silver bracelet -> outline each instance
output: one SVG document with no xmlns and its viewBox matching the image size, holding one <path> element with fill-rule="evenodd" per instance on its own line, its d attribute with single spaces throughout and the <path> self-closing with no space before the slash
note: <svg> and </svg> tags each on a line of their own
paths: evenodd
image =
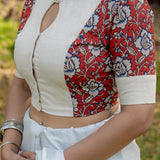
<svg viewBox="0 0 160 160">
<path fill-rule="evenodd" d="M 23 127 L 23 122 L 15 119 L 9 119 L 5 121 L 2 125 L 0 129 L 0 141 L 2 141 L 5 129 L 9 129 L 9 128 L 18 130 L 20 132 L 23 134 L 24 126 Z"/>
<path fill-rule="evenodd" d="M 1 127 L 0 131 L 10 128 L 15 129 L 21 132 L 22 134 L 23 132 L 24 127 L 22 125 L 13 123 L 8 123 L 10 124 L 5 124 Z"/>
<path fill-rule="evenodd" d="M 15 119 L 8 119 L 4 121 L 4 123 L 12 121 L 13 122 L 20 123 L 18 124 L 23 124 L 23 121 L 22 121 Z"/>
<path fill-rule="evenodd" d="M 23 127 L 23 122 L 22 122 L 18 120 L 12 119 L 8 119 L 10 120 L 6 120 L 2 125 L 0 131 L 10 128 L 16 129 L 20 131 L 22 133 L 23 133 L 24 125 Z"/>
<path fill-rule="evenodd" d="M 13 144 L 17 146 L 18 150 L 20 150 L 20 147 L 14 142 L 9 142 L 11 141 L 7 142 L 6 142 L 0 145 L 0 147 L 1 149 L 4 145 L 9 144 Z"/>
</svg>

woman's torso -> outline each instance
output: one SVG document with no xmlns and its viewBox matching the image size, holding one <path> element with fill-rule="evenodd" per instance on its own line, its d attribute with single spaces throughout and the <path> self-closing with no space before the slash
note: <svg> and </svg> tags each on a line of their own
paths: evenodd
<svg viewBox="0 0 160 160">
<path fill-rule="evenodd" d="M 62 0 L 59 4 L 59 11 L 57 17 L 50 26 L 41 33 L 40 32 L 40 24 L 44 15 L 49 7 L 51 6 L 54 1 L 52 0 L 38 0 L 33 3 L 30 15 L 23 29 L 19 33 L 15 42 L 14 56 L 17 69 L 24 77 L 30 87 L 32 94 L 32 105 L 38 109 L 54 115 L 73 116 L 82 116 L 94 114 L 100 111 L 107 109 L 115 103 L 117 99 L 116 91 L 114 87 L 114 83 L 113 74 L 107 77 L 108 73 L 104 71 L 107 67 L 104 60 L 110 55 L 107 52 L 107 40 L 105 38 L 107 30 L 104 31 L 103 20 L 101 18 L 105 16 L 101 9 L 102 4 L 102 0 L 90 0 L 86 1 L 70 0 L 71 1 Z M 35 76 L 33 75 L 32 68 L 34 66 Z M 81 40 L 81 36 L 86 37 L 86 39 Z M 95 35 L 95 31 L 100 31 Z M 114 93 L 116 97 L 112 97 Z M 100 34 L 103 34 L 100 38 Z"/>
<path fill-rule="evenodd" d="M 156 101 L 152 84 L 155 84 L 155 71 L 154 42 L 152 21 L 152 12 L 146 0 L 142 1 L 137 0 L 134 2 L 130 0 L 127 1 L 113 0 L 62 0 L 59 4 L 59 11 L 57 16 L 51 25 L 40 34 L 40 24 L 44 15 L 49 7 L 53 4 L 54 0 L 26 0 L 26 4 L 24 7 L 24 13 L 15 42 L 14 59 L 18 73 L 27 81 L 32 93 L 31 104 L 38 110 L 54 115 L 73 117 L 82 117 L 91 115 L 106 110 L 110 110 L 114 104 L 118 103 L 118 91 L 117 86 L 119 87 L 119 92 L 121 104 L 135 104 L 150 103 Z M 115 76 L 118 80 L 116 85 Z M 32 68 L 35 70 L 34 76 Z"/>
</svg>

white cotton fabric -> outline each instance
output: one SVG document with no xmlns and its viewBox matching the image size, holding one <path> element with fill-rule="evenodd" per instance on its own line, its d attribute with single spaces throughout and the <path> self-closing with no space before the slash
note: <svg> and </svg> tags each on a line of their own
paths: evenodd
<svg viewBox="0 0 160 160">
<path fill-rule="evenodd" d="M 117 87 L 119 95 L 119 97 L 121 105 L 142 104 L 152 103 L 156 103 L 156 75 L 143 75 L 139 76 L 133 76 L 120 78 L 116 78 Z"/>
<path fill-rule="evenodd" d="M 64 154 L 64 150 L 85 138 L 91 134 L 100 127 L 117 114 L 120 113 L 120 105 L 118 109 L 110 118 L 104 120 L 97 123 L 82 127 L 74 128 L 75 127 L 66 128 L 62 128 L 54 129 L 49 127 L 45 127 L 39 124 L 35 121 L 30 118 L 29 111 L 29 107 L 24 116 L 24 129 L 22 142 L 21 149 L 23 150 L 27 150 L 32 152 L 36 152 L 36 160 L 65 160 Z M 111 157 L 106 160 L 140 160 L 140 150 L 138 145 L 137 144 L 135 138 L 134 140 L 121 150 Z"/>
</svg>

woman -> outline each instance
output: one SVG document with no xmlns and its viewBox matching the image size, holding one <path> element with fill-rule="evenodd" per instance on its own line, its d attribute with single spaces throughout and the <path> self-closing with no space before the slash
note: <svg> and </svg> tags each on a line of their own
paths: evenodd
<svg viewBox="0 0 160 160">
<path fill-rule="evenodd" d="M 147 0 L 87 0 L 82 1 L 74 0 L 35 0 L 26 0 L 22 14 L 14 49 L 14 58 L 16 66 L 16 71 L 11 90 L 7 102 L 5 119 L 15 119 L 18 121 L 13 124 L 19 124 L 23 121 L 24 129 L 21 130 L 9 128 L 5 130 L 3 141 L 2 154 L 2 160 L 8 160 L 11 156 L 13 160 L 87 160 L 140 160 L 140 150 L 134 139 L 146 132 L 150 127 L 152 123 L 155 103 L 155 88 L 156 83 L 155 66 L 155 46 L 153 26 L 152 22 L 153 18 L 153 13 L 147 1 Z M 31 104 L 24 105 L 24 103 L 31 95 Z M 22 151 L 18 153 L 20 145 Z"/>
</svg>

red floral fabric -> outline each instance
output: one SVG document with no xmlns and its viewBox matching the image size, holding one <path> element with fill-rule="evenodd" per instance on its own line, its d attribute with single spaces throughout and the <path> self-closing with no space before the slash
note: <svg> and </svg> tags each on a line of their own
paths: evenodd
<svg viewBox="0 0 160 160">
<path fill-rule="evenodd" d="M 152 21 L 153 23 L 153 13 L 147 1 L 148 0 L 135 0 L 133 1 L 129 0 L 131 1 L 126 1 L 121 3 L 116 14 L 113 18 L 113 22 L 110 34 L 110 49 L 111 55 L 113 62 L 113 68 L 115 72 L 115 76 L 118 77 L 132 76 L 143 75 L 155 75 L 155 43 L 154 31 Z"/>
</svg>

